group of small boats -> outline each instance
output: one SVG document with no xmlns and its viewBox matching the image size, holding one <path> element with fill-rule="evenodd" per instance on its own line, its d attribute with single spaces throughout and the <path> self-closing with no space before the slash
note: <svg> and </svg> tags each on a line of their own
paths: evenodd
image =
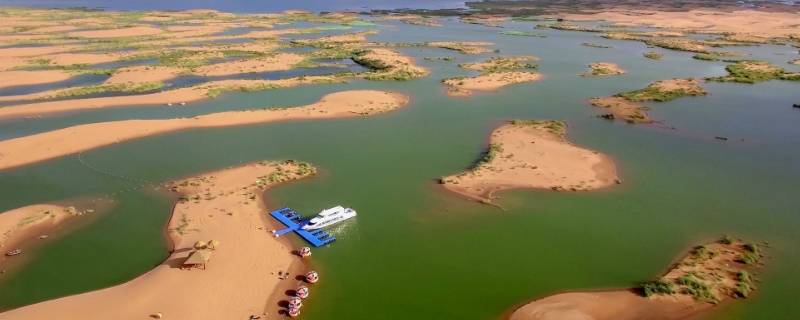
<svg viewBox="0 0 800 320">
<path fill-rule="evenodd" d="M 303 305 L 302 301 L 309 297 L 310 293 L 309 288 L 305 286 L 299 286 L 295 291 L 294 296 L 289 299 L 287 309 L 287 314 L 293 318 L 299 316 L 301 308 Z M 304 275 L 305 281 L 310 284 L 316 283 L 319 279 L 319 275 L 314 271 L 310 271 Z"/>
<path fill-rule="evenodd" d="M 5 256 L 9 257 L 18 255 L 23 253 L 24 252 L 20 249 L 16 249 L 5 253 Z"/>
</svg>

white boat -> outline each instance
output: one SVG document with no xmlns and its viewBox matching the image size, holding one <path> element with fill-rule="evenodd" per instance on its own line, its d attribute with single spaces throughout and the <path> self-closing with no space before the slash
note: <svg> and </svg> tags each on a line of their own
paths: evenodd
<svg viewBox="0 0 800 320">
<path fill-rule="evenodd" d="M 323 210 L 315 217 L 308 221 L 307 224 L 303 225 L 302 229 L 307 230 L 313 230 L 318 229 L 335 224 L 342 221 L 352 218 L 356 216 L 356 211 L 351 208 L 345 208 L 341 206 L 337 206 L 335 207 Z"/>
</svg>

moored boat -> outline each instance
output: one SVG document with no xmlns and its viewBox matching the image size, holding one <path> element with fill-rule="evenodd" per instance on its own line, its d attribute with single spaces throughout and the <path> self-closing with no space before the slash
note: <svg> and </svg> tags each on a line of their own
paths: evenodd
<svg viewBox="0 0 800 320">
<path fill-rule="evenodd" d="M 318 215 L 306 222 L 301 229 L 308 230 L 313 230 L 318 229 L 335 224 L 354 217 L 357 215 L 355 210 L 351 208 L 345 208 L 342 206 L 337 206 L 328 209 L 322 210 Z"/>
</svg>

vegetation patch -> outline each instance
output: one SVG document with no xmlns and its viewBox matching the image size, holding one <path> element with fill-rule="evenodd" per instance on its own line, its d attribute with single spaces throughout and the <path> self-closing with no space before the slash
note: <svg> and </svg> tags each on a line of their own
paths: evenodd
<svg viewBox="0 0 800 320">
<path fill-rule="evenodd" d="M 707 94 L 707 92 L 701 87 L 696 79 L 672 79 L 670 80 L 663 80 L 655 82 L 642 89 L 617 94 L 616 96 L 624 98 L 628 100 L 637 102 L 650 101 L 664 102 L 673 100 L 680 97 L 687 96 L 698 96 Z"/>
<path fill-rule="evenodd" d="M 531 31 L 508 30 L 505 30 L 500 32 L 500 34 L 504 35 L 513 36 L 520 36 L 531 37 L 546 38 L 547 36 L 543 34 Z"/>
<path fill-rule="evenodd" d="M 740 61 L 726 66 L 726 70 L 730 75 L 718 77 L 711 77 L 706 79 L 707 81 L 728 82 L 747 83 L 752 84 L 765 81 L 774 80 L 779 80 L 800 81 L 800 73 L 793 72 L 789 72 L 768 62 L 762 61 Z"/>
<path fill-rule="evenodd" d="M 654 60 L 661 60 L 663 57 L 663 55 L 657 52 L 651 51 L 647 52 L 646 52 L 642 55 L 646 58 Z"/>
<path fill-rule="evenodd" d="M 589 64 L 589 71 L 586 72 L 580 75 L 583 76 L 602 76 L 621 75 L 627 72 L 616 64 L 607 62 L 598 62 Z"/>
<path fill-rule="evenodd" d="M 154 91 L 163 88 L 165 84 L 162 82 L 145 82 L 141 83 L 104 84 L 71 88 L 58 91 L 52 95 L 45 98 L 47 99 L 62 99 L 101 94 L 108 93 L 142 93 Z"/>
<path fill-rule="evenodd" d="M 600 44 L 592 43 L 585 42 L 581 44 L 582 46 L 594 48 L 613 48 L 612 46 L 602 45 Z"/>
</svg>

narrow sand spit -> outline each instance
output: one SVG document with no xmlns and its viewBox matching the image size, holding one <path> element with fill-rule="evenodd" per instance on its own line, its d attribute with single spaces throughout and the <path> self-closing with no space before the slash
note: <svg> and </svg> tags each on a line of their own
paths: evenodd
<svg viewBox="0 0 800 320">
<path fill-rule="evenodd" d="M 7 244 L 16 242 L 16 240 L 25 236 L 27 230 L 39 227 L 52 227 L 62 222 L 69 216 L 77 213 L 76 209 L 49 204 L 38 204 L 19 208 L 0 213 L 0 246 L 4 252 L 14 249 L 3 247 Z"/>
<path fill-rule="evenodd" d="M 435 41 L 433 42 L 429 42 L 425 45 L 432 47 L 440 48 L 457 51 L 466 54 L 482 54 L 491 51 L 486 47 L 494 44 L 490 42 L 468 41 L 457 42 L 455 41 Z"/>
<path fill-rule="evenodd" d="M 135 83 L 154 82 L 163 82 L 174 78 L 181 74 L 184 71 L 178 68 L 162 66 L 135 66 L 131 67 L 121 68 L 115 71 L 105 82 L 107 84 Z"/>
<path fill-rule="evenodd" d="M 494 72 L 472 77 L 457 78 L 447 79 L 443 81 L 447 88 L 447 94 L 451 96 L 468 96 L 477 91 L 493 91 L 509 85 L 517 84 L 527 82 L 539 81 L 542 77 L 539 73 L 523 71 L 502 71 L 500 72 Z"/>
<path fill-rule="evenodd" d="M 752 267 L 761 257 L 757 245 L 724 239 L 718 242 L 696 247 L 686 256 L 672 267 L 661 279 L 643 284 L 642 288 L 624 290 L 575 292 L 552 295 L 529 303 L 513 312 L 509 320 L 624 320 L 647 319 L 687 319 L 708 310 L 723 301 L 738 298 L 747 298 L 753 289 Z M 751 261 L 751 266 L 744 262 Z"/>
<path fill-rule="evenodd" d="M 66 80 L 72 77 L 72 74 L 59 70 L 39 70 L 37 71 L 4 71 L 0 72 L 0 88 L 5 88 L 15 86 L 19 86 L 43 84 L 57 82 Z"/>
<path fill-rule="evenodd" d="M 126 54 L 116 53 L 61 53 L 57 54 L 36 57 L 36 58 L 49 60 L 50 64 L 59 65 L 90 64 L 97 64 L 117 61 L 127 56 Z"/>
<path fill-rule="evenodd" d="M 534 188 L 558 190 L 585 191 L 606 187 L 619 182 L 614 162 L 606 155 L 576 146 L 565 140 L 566 125 L 559 121 L 535 121 L 515 120 L 498 128 L 492 132 L 488 151 L 484 157 L 469 171 L 441 178 L 440 182 L 448 189 L 474 199 L 484 202 L 491 202 L 495 191 L 518 188 Z"/>
<path fill-rule="evenodd" d="M 333 78 L 323 76 L 309 77 L 290 78 L 275 80 L 226 80 L 209 82 L 195 86 L 149 94 L 64 100 L 33 103 L 9 106 L 0 108 L 0 119 L 53 114 L 64 112 L 128 106 L 148 106 L 197 101 L 210 98 L 212 90 L 238 90 L 272 88 L 283 88 L 309 84 L 336 82 Z M 0 101 L 11 101 L 44 99 L 62 89 L 24 95 L 0 97 Z"/>
<path fill-rule="evenodd" d="M 294 65 L 304 60 L 303 56 L 295 54 L 282 53 L 271 57 L 234 61 L 208 65 L 202 66 L 195 69 L 193 73 L 206 76 L 220 76 L 246 73 L 263 72 L 288 70 L 293 69 Z"/>
<path fill-rule="evenodd" d="M 41 47 L 18 47 L 0 48 L 0 58 L 23 57 L 27 57 L 51 54 L 61 53 L 70 51 L 75 50 L 79 48 L 78 46 L 45 46 Z"/>
<path fill-rule="evenodd" d="M 797 24 L 800 19 L 800 14 L 792 12 L 774 12 L 750 10 L 731 11 L 731 12 L 703 10 L 677 11 L 626 10 L 611 10 L 590 14 L 566 14 L 562 16 L 568 20 L 587 21 L 603 20 L 628 25 L 643 25 L 661 28 L 714 33 L 748 34 L 753 36 L 770 37 L 786 37 L 800 34 L 800 29 Z"/>
<path fill-rule="evenodd" d="M 165 31 L 158 28 L 147 26 L 137 26 L 133 27 L 112 29 L 77 31 L 68 33 L 68 36 L 73 37 L 96 38 L 107 38 L 134 37 L 156 35 Z"/>
<path fill-rule="evenodd" d="M 113 287 L 43 302 L 13 310 L 0 314 L 3 319 L 109 319 L 148 319 L 159 312 L 166 319 L 247 319 L 252 315 L 269 314 L 271 318 L 277 316 L 277 301 L 268 301 L 282 281 L 275 273 L 288 270 L 298 258 L 292 256 L 290 248 L 273 237 L 269 232 L 270 228 L 265 216 L 266 209 L 261 195 L 264 190 L 280 183 L 303 178 L 314 174 L 316 169 L 309 164 L 288 161 L 284 162 L 261 162 L 223 170 L 171 183 L 170 188 L 185 195 L 174 207 L 168 229 L 175 249 L 167 260 L 150 271 L 128 282 Z M 196 242 L 218 241 L 205 270 L 199 269 L 186 270 L 179 268 L 194 248 Z M 112 255 L 125 253 L 108 253 Z"/>
<path fill-rule="evenodd" d="M 270 108 L 216 113 L 189 118 L 157 120 L 128 120 L 85 124 L 14 139 L 0 141 L 0 170 L 63 156 L 133 139 L 186 129 L 218 127 L 255 124 L 292 120 L 337 118 L 367 116 L 388 112 L 406 105 L 409 98 L 400 94 L 382 91 L 364 90 L 354 90 L 334 93 L 324 96 L 320 101 L 306 106 L 289 108 Z"/>
</svg>

